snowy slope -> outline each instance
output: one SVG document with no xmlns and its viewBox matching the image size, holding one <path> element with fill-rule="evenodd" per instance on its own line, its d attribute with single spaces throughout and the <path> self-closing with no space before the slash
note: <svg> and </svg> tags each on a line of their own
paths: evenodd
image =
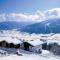
<svg viewBox="0 0 60 60">
<path fill-rule="evenodd" d="M 21 56 L 13 55 L 4 57 L 0 57 L 0 60 L 34 60 L 32 59 L 37 60 L 60 60 L 59 58 L 51 56 L 52 57 L 48 57 L 44 56 L 46 57 L 42 56 L 33 54 L 31 55 L 27 55 Z"/>
</svg>

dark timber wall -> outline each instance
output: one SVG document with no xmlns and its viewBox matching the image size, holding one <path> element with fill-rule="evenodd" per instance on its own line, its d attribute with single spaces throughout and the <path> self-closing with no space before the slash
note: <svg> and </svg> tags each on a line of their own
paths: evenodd
<svg viewBox="0 0 60 60">
<path fill-rule="evenodd" d="M 1 41 L 0 43 L 0 47 L 11 48 L 20 48 L 20 44 L 17 44 L 9 43 L 5 41 Z"/>
</svg>

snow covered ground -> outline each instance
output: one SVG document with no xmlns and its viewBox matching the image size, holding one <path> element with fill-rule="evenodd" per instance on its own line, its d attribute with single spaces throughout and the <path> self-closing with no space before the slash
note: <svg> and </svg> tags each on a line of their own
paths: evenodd
<svg viewBox="0 0 60 60">
<path fill-rule="evenodd" d="M 47 50 L 43 50 L 42 53 L 43 54 L 39 54 L 26 51 L 20 49 L 15 51 L 19 51 L 19 54 L 15 54 L 10 52 L 10 54 L 8 53 L 8 49 L 0 49 L 0 52 L 3 52 L 1 53 L 7 52 L 5 53 L 7 54 L 3 55 L 0 53 L 0 59 L 1 60 L 34 60 L 32 59 L 37 60 L 54 60 L 52 59 L 56 60 L 60 60 L 60 57 L 54 55 L 48 51 Z M 12 48 L 10 51 L 13 50 Z M 7 51 L 4 51 L 5 50 Z"/>
<path fill-rule="evenodd" d="M 0 57 L 0 60 L 34 60 L 32 59 L 37 60 L 60 60 L 60 58 L 59 57 L 51 56 L 38 55 L 33 54 L 29 54 L 25 55 L 25 53 L 23 56 L 13 55 L 8 56 Z"/>
<path fill-rule="evenodd" d="M 10 54 L 8 53 L 9 52 L 8 48 L 7 51 L 4 51 L 0 49 L 0 60 L 33 60 L 34 59 L 34 60 L 60 60 L 60 57 L 54 55 L 51 53 L 49 51 L 43 50 L 42 54 L 36 54 L 31 52 L 23 51 L 23 50 L 20 50 L 21 55 L 20 56 L 16 54 L 14 54 L 14 53 Z M 2 39 L 3 38 L 6 39 L 7 36 L 9 40 L 9 38 L 14 38 L 18 40 L 37 40 L 37 39 L 45 39 L 48 40 L 48 43 L 50 43 L 51 42 L 52 43 L 52 42 L 57 42 L 57 43 L 60 43 L 60 34 L 53 34 L 52 32 L 51 34 L 28 34 L 28 33 L 20 33 L 20 32 L 16 32 L 16 31 L 3 31 L 3 32 L 0 32 L 0 37 Z M 6 52 L 7 53 L 6 55 L 3 55 L 4 52 Z M 10 51 L 12 51 L 11 49 Z M 16 51 L 16 50 L 15 51 Z M 2 53 L 1 52 L 2 52 Z M 10 52 L 11 53 L 11 52 Z M 1 55 L 2 54 L 2 55 Z"/>
</svg>

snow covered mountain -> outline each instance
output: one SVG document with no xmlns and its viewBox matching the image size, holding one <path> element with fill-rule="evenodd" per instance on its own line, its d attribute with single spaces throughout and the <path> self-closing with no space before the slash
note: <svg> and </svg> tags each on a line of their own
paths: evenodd
<svg viewBox="0 0 60 60">
<path fill-rule="evenodd" d="M 11 21 L 7 21 L 5 22 L 0 22 L 0 30 L 8 30 L 21 28 L 32 23 L 28 22 L 21 22 Z"/>
<path fill-rule="evenodd" d="M 3 15 L 7 20 L 6 21 L 4 19 L 2 19 L 2 17 L 0 17 L 0 20 L 3 20 L 3 22 L 0 22 L 0 30 L 11 30 L 11 29 L 18 29 L 18 31 L 22 31 L 22 32 L 28 32 L 28 33 L 38 33 L 39 34 L 39 33 L 60 33 L 60 30 L 59 29 L 60 29 L 60 8 L 54 8 L 54 9 L 47 10 L 43 12 L 43 14 L 41 13 L 41 11 L 38 11 L 38 13 L 37 14 L 39 17 L 38 19 L 34 20 L 35 23 L 33 24 L 32 20 L 27 20 L 28 22 L 24 22 L 24 19 L 22 23 L 22 20 L 18 19 L 18 18 L 16 18 L 16 16 L 13 17 L 14 14 L 13 15 L 11 15 L 11 17 L 7 17 L 10 16 L 9 14 L 7 14 L 8 16 L 5 15 L 5 16 Z M 31 16 L 30 14 L 29 16 L 27 14 L 28 18 L 31 18 L 29 16 Z M 20 20 L 19 22 L 17 20 Z M 42 16 L 40 14 L 42 14 Z M 42 19 L 40 19 L 41 17 Z M 20 15 L 19 16 L 20 17 Z M 42 16 L 44 16 L 42 17 Z M 13 18 L 15 18 L 13 19 Z M 11 19 L 9 20 L 9 19 Z M 16 14 L 15 15 L 16 15 Z M 17 14 L 18 15 L 18 14 Z M 24 15 L 25 16 L 25 15 Z M 34 15 L 33 15 L 34 16 Z M 43 18 L 44 18 L 44 19 Z M 16 19 L 17 19 L 17 20 Z M 4 21 L 5 21 L 5 22 Z M 38 21 L 38 22 L 37 22 Z"/>
<path fill-rule="evenodd" d="M 21 31 L 31 33 L 39 33 L 37 34 L 42 33 L 60 33 L 60 19 L 49 19 L 51 20 L 46 20 L 38 23 L 32 24 L 22 28 Z"/>
</svg>

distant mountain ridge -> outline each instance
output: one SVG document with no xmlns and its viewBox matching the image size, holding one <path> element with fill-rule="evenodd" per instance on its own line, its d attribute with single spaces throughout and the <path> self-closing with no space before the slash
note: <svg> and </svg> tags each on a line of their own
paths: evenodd
<svg viewBox="0 0 60 60">
<path fill-rule="evenodd" d="M 51 20 L 47 20 L 40 22 L 35 23 L 31 22 L 22 22 L 10 21 L 4 22 L 0 22 L 0 30 L 8 30 L 17 29 L 17 31 L 25 32 L 30 33 L 34 33 L 39 34 L 44 33 L 42 34 L 53 33 L 60 33 L 60 19 L 49 19 Z"/>
<path fill-rule="evenodd" d="M 0 22 L 0 30 L 7 30 L 16 29 L 20 28 L 19 29 L 26 26 L 27 25 L 31 24 L 27 22 L 19 22 L 11 21 L 7 21 L 5 22 Z"/>
<path fill-rule="evenodd" d="M 52 20 L 47 20 L 37 23 L 23 27 L 22 29 L 18 29 L 23 32 L 34 33 L 40 34 L 41 33 L 45 34 L 48 33 L 60 33 L 60 19 L 50 19 Z"/>
</svg>

